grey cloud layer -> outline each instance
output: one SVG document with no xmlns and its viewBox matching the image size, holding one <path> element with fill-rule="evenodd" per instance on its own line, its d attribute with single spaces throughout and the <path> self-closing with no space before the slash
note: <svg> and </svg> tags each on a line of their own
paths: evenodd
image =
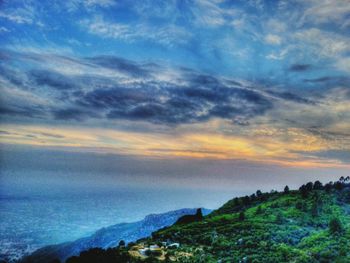
<svg viewBox="0 0 350 263">
<path fill-rule="evenodd" d="M 36 61 L 30 67 L 11 69 L 11 65 L 21 61 L 21 56 L 11 56 L 9 52 L 6 61 L 2 60 L 3 76 L 0 83 L 8 92 L 12 92 L 9 87 L 22 90 L 39 98 L 51 102 L 46 105 L 34 102 L 28 105 L 19 105 L 15 96 L 11 98 L 1 98 L 4 102 L 0 110 L 0 114 L 10 117 L 14 115 L 20 115 L 34 118 L 36 117 L 67 121 L 74 120 L 82 121 L 88 119 L 116 119 L 136 121 L 145 121 L 159 124 L 174 125 L 207 121 L 212 118 L 220 118 L 230 120 L 238 124 L 248 124 L 250 119 L 263 114 L 272 109 L 276 100 L 283 100 L 306 104 L 315 103 L 310 100 L 289 92 L 269 91 L 264 92 L 244 85 L 233 80 L 227 80 L 186 69 L 168 69 L 156 64 L 142 64 L 116 57 L 108 56 L 102 56 L 82 59 L 52 56 L 44 57 L 34 54 L 22 57 Z M 84 67 L 83 73 L 75 74 L 70 74 L 65 71 L 67 67 Z M 50 66 L 56 63 L 60 64 L 55 69 Z M 170 71 L 171 77 L 167 77 Z"/>
</svg>

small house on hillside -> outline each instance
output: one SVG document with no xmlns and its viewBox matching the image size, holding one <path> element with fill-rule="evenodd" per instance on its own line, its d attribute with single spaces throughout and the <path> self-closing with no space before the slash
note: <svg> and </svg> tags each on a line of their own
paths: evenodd
<svg viewBox="0 0 350 263">
<path fill-rule="evenodd" d="M 169 245 L 168 244 L 167 248 L 172 249 L 176 249 L 180 247 L 180 244 L 178 243 L 173 243 Z"/>
</svg>

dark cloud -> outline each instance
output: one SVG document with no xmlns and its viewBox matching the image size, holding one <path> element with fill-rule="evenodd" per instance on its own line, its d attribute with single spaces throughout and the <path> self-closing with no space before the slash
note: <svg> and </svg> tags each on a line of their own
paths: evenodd
<svg viewBox="0 0 350 263">
<path fill-rule="evenodd" d="M 111 108 L 115 108 L 119 107 L 121 108 L 145 102 L 152 102 L 156 101 L 156 97 L 155 88 L 150 88 L 147 86 L 143 87 L 131 86 L 127 87 L 116 86 L 112 88 L 98 88 L 92 91 L 87 93 L 82 97 L 77 99 L 77 103 L 83 106 L 89 106 L 87 107 L 106 109 Z"/>
<path fill-rule="evenodd" d="M 14 116 L 25 117 L 35 118 L 42 117 L 43 114 L 44 116 L 44 110 L 39 106 L 34 105 L 32 106 L 23 106 L 17 105 L 19 106 L 0 105 L 0 115 Z"/>
<path fill-rule="evenodd" d="M 289 71 L 300 72 L 306 71 L 312 69 L 312 65 L 308 64 L 294 64 L 290 66 Z"/>
<path fill-rule="evenodd" d="M 226 118 L 229 116 L 233 117 L 237 115 L 243 114 L 242 110 L 236 107 L 229 105 L 216 105 L 210 112 L 212 116 L 214 116 L 222 118 Z"/>
<path fill-rule="evenodd" d="M 55 119 L 58 120 L 66 120 L 64 121 L 71 120 L 80 121 L 84 120 L 89 117 L 96 117 L 96 114 L 79 109 L 70 107 L 69 108 L 61 109 L 56 109 L 52 110 L 52 113 Z"/>
<path fill-rule="evenodd" d="M 187 74 L 185 79 L 183 79 L 184 85 L 177 85 L 152 81 L 130 84 L 122 86 L 115 86 L 112 88 L 98 88 L 79 96 L 76 100 L 76 104 L 80 107 L 85 107 L 93 110 L 93 112 L 99 112 L 107 118 L 112 119 L 143 120 L 154 123 L 167 124 L 175 124 L 199 122 L 209 120 L 210 118 L 217 117 L 227 119 L 248 119 L 263 114 L 273 106 L 269 99 L 258 92 L 246 89 L 226 86 L 219 79 L 209 76 L 194 74 Z M 64 118 L 73 118 L 72 110 L 64 113 Z M 81 115 L 79 111 L 75 114 Z"/>
<path fill-rule="evenodd" d="M 326 151 L 320 151 L 316 153 L 313 153 L 317 156 L 322 157 L 328 159 L 335 159 L 339 160 L 344 163 L 350 163 L 350 151 L 348 150 L 328 150 Z"/>
<path fill-rule="evenodd" d="M 192 85 L 198 85 L 211 86 L 220 84 L 219 80 L 216 78 L 212 76 L 200 74 L 192 73 L 190 74 L 186 74 L 185 76 Z"/>
<path fill-rule="evenodd" d="M 317 103 L 313 100 L 312 99 L 304 98 L 296 94 L 288 92 L 284 92 L 268 91 L 268 93 L 276 97 L 289 101 L 291 101 L 304 104 L 315 104 Z"/>
<path fill-rule="evenodd" d="M 346 141 L 350 140 L 350 132 L 346 133 L 342 132 L 337 132 L 325 130 L 322 126 L 312 126 L 314 127 L 307 128 L 307 131 L 326 140 L 342 140 Z"/>
<path fill-rule="evenodd" d="M 37 133 L 46 137 L 56 138 L 57 139 L 61 139 L 65 138 L 65 136 L 57 134 L 50 133 L 44 132 L 39 132 Z M 10 132 L 2 130 L 0 130 L 0 136 L 1 134 L 4 135 L 19 135 L 18 133 Z M 29 138 L 37 138 L 37 134 L 26 134 L 25 136 Z"/>
<path fill-rule="evenodd" d="M 0 62 L 3 63 L 1 62 L 6 62 L 10 60 L 11 58 L 11 57 L 8 53 L 8 51 L 0 49 Z M 1 0 L 0 3 L 1 5 Z"/>
<path fill-rule="evenodd" d="M 0 134 L 7 135 L 13 135 L 11 133 L 6 131 L 0 130 Z"/>
<path fill-rule="evenodd" d="M 157 123 L 177 123 L 177 113 L 167 108 L 163 105 L 158 103 L 145 103 L 128 109 L 123 110 L 117 109 L 113 110 L 108 114 L 108 118 L 113 119 L 121 119 L 138 120 L 142 120 L 151 121 Z M 170 114 L 174 112 L 176 114 Z"/>
<path fill-rule="evenodd" d="M 244 86 L 240 83 L 236 81 L 230 80 L 226 80 L 226 83 L 230 85 L 241 87 L 242 87 Z"/>
<path fill-rule="evenodd" d="M 37 136 L 35 135 L 30 134 L 26 134 L 25 137 L 30 138 L 37 138 Z"/>
<path fill-rule="evenodd" d="M 53 71 L 43 70 L 34 70 L 28 73 L 30 79 L 32 79 L 34 83 L 40 86 L 47 86 L 60 90 L 64 90 L 75 89 L 79 87 L 79 86 L 75 80 L 71 78 Z"/>
<path fill-rule="evenodd" d="M 111 56 L 95 56 L 97 57 L 87 58 L 88 61 L 92 62 L 92 63 L 103 67 L 108 68 L 122 72 L 134 77 L 143 77 L 148 76 L 150 72 L 146 67 L 133 62 L 128 60 L 117 57 Z"/>
<path fill-rule="evenodd" d="M 321 78 L 310 79 L 306 79 L 303 81 L 308 82 L 316 83 L 319 82 L 325 82 L 329 81 L 333 79 L 332 77 L 319 77 Z"/>
<path fill-rule="evenodd" d="M 348 164 L 350 163 L 350 152 L 347 150 L 324 150 L 324 151 L 304 152 L 298 152 L 296 153 L 302 154 L 308 157 L 316 157 L 324 159 L 331 159 L 340 161 L 341 163 Z"/>
<path fill-rule="evenodd" d="M 44 132 L 40 132 L 40 134 L 44 136 L 49 137 L 60 139 L 66 138 L 65 137 L 65 136 L 57 134 L 50 133 Z"/>
<path fill-rule="evenodd" d="M 311 79 L 304 79 L 304 82 L 309 83 L 320 84 L 324 84 L 328 85 L 330 84 L 334 85 L 349 86 L 350 84 L 350 78 L 346 76 L 325 76 L 323 77 Z"/>
<path fill-rule="evenodd" d="M 15 80 L 12 70 L 7 71 L 13 82 L 20 84 L 21 78 L 30 85 L 30 90 L 40 96 L 45 89 L 44 98 L 51 100 L 49 104 L 43 106 L 54 120 L 69 121 L 83 121 L 91 118 L 104 120 L 113 119 L 119 119 L 135 121 L 143 121 L 160 124 L 174 125 L 207 121 L 213 118 L 220 118 L 230 120 L 234 123 L 241 125 L 248 125 L 250 119 L 264 114 L 274 107 L 274 97 L 299 103 L 311 104 L 313 101 L 288 92 L 267 91 L 271 97 L 251 86 L 247 87 L 243 84 L 229 79 L 224 79 L 185 68 L 172 69 L 177 72 L 176 79 L 168 80 L 159 80 L 165 70 L 156 64 L 143 64 L 111 56 L 103 56 L 81 59 L 53 56 L 52 60 L 58 63 L 69 63 L 70 68 L 74 62 L 88 67 L 92 73 L 94 68 L 103 73 L 103 69 L 107 68 L 118 73 L 122 73 L 130 78 L 109 77 L 102 74 L 90 74 L 69 75 L 46 69 L 39 68 L 37 64 Z M 23 107 L 19 106 L 15 108 L 6 108 L 0 109 L 0 114 L 30 116 L 35 117 L 37 113 L 22 110 Z M 40 60 L 36 55 L 31 55 L 36 62 Z M 51 92 L 47 87 L 53 88 Z"/>
<path fill-rule="evenodd" d="M 20 73 L 13 70 L 7 68 L 1 65 L 0 64 L 0 68 L 1 76 L 7 80 L 14 85 L 22 87 L 23 85 L 24 87 L 24 81 L 22 77 L 21 79 Z"/>
</svg>

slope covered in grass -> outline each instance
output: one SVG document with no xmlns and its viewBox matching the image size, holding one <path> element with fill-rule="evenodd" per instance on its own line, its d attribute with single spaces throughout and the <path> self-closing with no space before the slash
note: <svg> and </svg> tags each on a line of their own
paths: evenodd
<svg viewBox="0 0 350 263">
<path fill-rule="evenodd" d="M 119 262 L 155 262 L 160 260 L 165 261 L 192 262 L 344 262 L 350 262 L 350 187 L 349 180 L 343 178 L 338 182 L 323 186 L 320 182 L 304 184 L 299 190 L 291 191 L 286 187 L 284 192 L 261 193 L 260 191 L 250 196 L 232 199 L 209 215 L 199 221 L 186 224 L 176 224 L 153 233 L 151 238 L 140 240 L 137 245 L 131 243 L 126 247 L 119 247 L 109 251 L 99 251 L 102 257 L 107 254 L 123 255 L 123 259 L 119 258 Z M 148 247 L 155 244 L 160 244 L 155 254 L 150 251 L 146 256 L 136 256 L 135 247 Z M 81 262 L 94 262 L 83 256 L 69 259 L 68 263 Z M 179 248 L 168 248 L 164 243 L 180 243 Z M 113 255 L 110 259 L 102 262 L 113 262 Z"/>
</svg>

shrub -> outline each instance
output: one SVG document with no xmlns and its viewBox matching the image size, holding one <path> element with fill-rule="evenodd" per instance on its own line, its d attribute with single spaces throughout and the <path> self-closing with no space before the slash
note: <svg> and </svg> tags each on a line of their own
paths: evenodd
<svg viewBox="0 0 350 263">
<path fill-rule="evenodd" d="M 238 219 L 240 221 L 244 221 L 245 219 L 245 214 L 242 210 L 242 212 L 240 212 Z"/>
<path fill-rule="evenodd" d="M 286 185 L 284 189 L 284 193 L 287 194 L 288 194 L 290 190 L 289 189 L 288 185 Z"/>
<path fill-rule="evenodd" d="M 282 213 L 280 212 L 278 212 L 276 216 L 275 222 L 278 224 L 282 224 L 284 220 L 283 217 Z"/>
<path fill-rule="evenodd" d="M 261 206 L 258 206 L 256 209 L 255 214 L 257 215 L 262 214 L 263 211 L 262 210 Z"/>
<path fill-rule="evenodd" d="M 302 198 L 307 198 L 308 194 L 308 190 L 306 186 L 304 185 L 302 185 L 299 189 L 300 195 L 301 193 Z"/>
<path fill-rule="evenodd" d="M 120 241 L 118 246 L 120 247 L 124 247 L 126 245 L 124 240 L 122 240 Z"/>
<path fill-rule="evenodd" d="M 315 181 L 313 188 L 315 190 L 322 190 L 323 188 L 323 186 L 321 182 L 319 181 Z"/>
<path fill-rule="evenodd" d="M 338 234 L 342 232 L 343 230 L 342 224 L 341 223 L 339 219 L 339 218 L 334 217 L 336 218 L 332 218 L 329 223 L 329 229 L 332 234 Z"/>
</svg>

